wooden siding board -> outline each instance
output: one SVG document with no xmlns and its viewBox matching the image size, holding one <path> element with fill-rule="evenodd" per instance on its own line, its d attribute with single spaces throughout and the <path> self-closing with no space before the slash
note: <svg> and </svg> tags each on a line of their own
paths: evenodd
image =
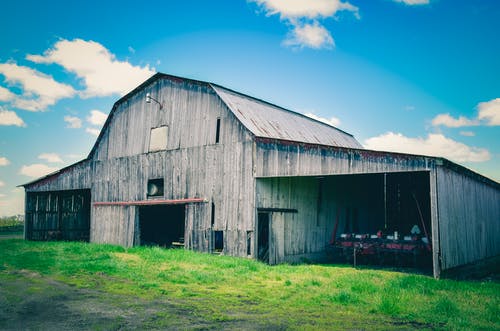
<svg viewBox="0 0 500 331">
<path fill-rule="evenodd" d="M 472 178 L 440 166 L 437 171 L 437 197 L 441 254 L 441 266 L 443 270 L 448 269 L 500 254 L 500 242 L 497 237 L 500 232 L 500 191 L 490 185 L 476 181 Z"/>
</svg>

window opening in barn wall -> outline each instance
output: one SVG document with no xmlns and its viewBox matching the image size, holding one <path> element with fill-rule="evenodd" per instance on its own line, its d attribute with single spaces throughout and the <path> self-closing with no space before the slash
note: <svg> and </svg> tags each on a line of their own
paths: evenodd
<svg viewBox="0 0 500 331">
<path fill-rule="evenodd" d="M 179 205 L 161 205 L 143 206 L 139 207 L 139 218 L 140 240 L 140 245 L 147 246 L 158 246 L 167 248 L 184 246 L 185 220 L 185 204 Z"/>
<path fill-rule="evenodd" d="M 257 229 L 258 227 L 257 238 L 258 241 L 257 246 L 257 256 L 258 260 L 269 263 L 269 243 L 270 229 L 269 231 L 270 223 L 270 213 L 266 212 L 258 212 L 258 220 Z"/>
<path fill-rule="evenodd" d="M 159 126 L 161 127 L 153 128 L 151 129 L 150 133 L 149 152 L 153 152 L 157 151 L 166 150 L 167 146 L 167 140 L 168 126 Z"/>
<path fill-rule="evenodd" d="M 218 117 L 216 123 L 216 130 L 215 143 L 219 143 L 220 139 L 220 131 L 221 123 L 221 119 L 222 118 Z"/>
<path fill-rule="evenodd" d="M 251 245 L 252 247 L 252 235 L 253 231 L 247 231 L 247 256 L 251 256 L 252 254 Z"/>
<path fill-rule="evenodd" d="M 214 231 L 214 252 L 219 253 L 220 253 L 223 251 L 224 247 L 224 236 L 223 231 Z"/>
<path fill-rule="evenodd" d="M 162 197 L 164 194 L 164 180 L 163 178 L 160 178 L 156 179 L 152 179 L 148 180 L 147 189 L 147 196 L 150 197 Z"/>
<path fill-rule="evenodd" d="M 215 224 L 215 205 L 212 201 L 211 208 L 211 227 L 213 228 Z"/>
</svg>

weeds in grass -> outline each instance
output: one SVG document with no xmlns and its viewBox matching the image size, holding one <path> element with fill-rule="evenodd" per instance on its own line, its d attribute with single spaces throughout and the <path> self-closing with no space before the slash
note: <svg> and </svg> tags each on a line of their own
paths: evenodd
<svg viewBox="0 0 500 331">
<path fill-rule="evenodd" d="M 188 309 L 212 321 L 223 322 L 234 320 L 233 315 L 250 314 L 256 318 L 273 320 L 276 325 L 287 325 L 295 329 L 330 328 L 342 316 L 350 321 L 371 319 L 374 329 L 386 329 L 388 324 L 376 324 L 392 319 L 416 324 L 426 323 L 437 329 L 444 327 L 451 329 L 499 329 L 500 285 L 496 283 L 462 282 L 443 280 L 436 280 L 426 276 L 403 274 L 389 271 L 354 269 L 346 266 L 314 265 L 280 265 L 272 267 L 253 260 L 197 253 L 191 251 L 141 247 L 126 249 L 118 246 L 60 242 L 44 243 L 26 242 L 19 240 L 0 241 L 0 281 L 7 281 L 15 270 L 30 270 L 82 288 L 100 288 L 106 291 L 152 299 L 159 296 L 166 296 L 172 300 L 181 300 Z M 343 329 L 364 328 L 346 324 Z"/>
</svg>

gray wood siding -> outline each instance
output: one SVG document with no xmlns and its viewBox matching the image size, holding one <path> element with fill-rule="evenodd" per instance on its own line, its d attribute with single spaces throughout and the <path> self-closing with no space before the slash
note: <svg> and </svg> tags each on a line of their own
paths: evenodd
<svg viewBox="0 0 500 331">
<path fill-rule="evenodd" d="M 91 224 L 90 241 L 97 243 L 106 243 L 120 245 L 127 247 L 133 246 L 134 242 L 134 233 L 137 207 L 133 206 L 93 206 L 91 210 Z"/>
<path fill-rule="evenodd" d="M 337 174 L 352 174 L 428 170 L 435 166 L 435 159 L 430 157 L 380 152 L 326 147 L 322 146 L 291 144 L 280 144 L 270 141 L 256 142 L 256 153 L 255 157 L 256 175 L 258 177 L 297 176 Z"/>
<path fill-rule="evenodd" d="M 177 82 L 169 80 L 158 80 L 118 105 L 111 115 L 112 117 L 101 138 L 95 151 L 95 160 L 102 160 L 148 153 L 151 129 L 163 126 L 168 126 L 166 149 L 171 150 L 210 145 L 215 144 L 217 118 L 221 118 L 220 141 L 225 144 L 234 142 L 250 140 L 250 136 L 214 92 L 207 86 L 185 82 Z M 154 102 L 149 104 L 145 102 L 146 93 L 150 93 L 156 99 L 162 102 L 163 108 Z"/>
<path fill-rule="evenodd" d="M 81 189 L 87 189 L 91 188 L 93 175 L 91 163 L 90 161 L 83 161 L 66 168 L 60 170 L 60 172 L 54 175 L 48 177 L 31 185 L 25 186 L 26 192 L 34 192 L 57 191 Z"/>
<path fill-rule="evenodd" d="M 479 182 L 470 177 L 440 166 L 437 170 L 437 196 L 441 257 L 441 268 L 444 270 L 500 254 L 500 241 L 497 237 L 500 233 L 500 190 L 491 185 Z"/>
<path fill-rule="evenodd" d="M 269 178 L 257 180 L 257 208 L 296 209 L 298 213 L 286 212 L 271 212 L 271 239 L 269 244 L 270 264 L 279 263 L 287 260 L 292 261 L 307 254 L 325 251 L 326 239 L 326 225 L 325 221 L 318 223 L 318 196 L 319 188 L 317 178 L 295 177 L 293 178 Z"/>
<path fill-rule="evenodd" d="M 166 80 L 159 80 L 117 105 L 104 128 L 94 151 L 92 159 L 68 168 L 63 172 L 28 187 L 28 191 L 40 191 L 83 188 L 90 188 L 92 202 L 121 202 L 147 200 L 147 184 L 149 179 L 164 178 L 164 195 L 157 198 L 168 199 L 203 198 L 208 202 L 195 205 L 187 205 L 185 233 L 186 247 L 209 252 L 212 247 L 212 230 L 224 231 L 224 254 L 247 256 L 247 232 L 254 229 L 254 213 L 253 142 L 249 133 L 209 87 L 191 83 Z M 131 246 L 137 241 L 138 225 L 138 206 L 92 206 L 91 217 L 91 241 Z M 168 125 L 167 150 L 148 153 L 151 128 Z M 145 96 L 147 92 L 163 103 L 163 110 L 155 103 L 145 104 Z M 219 142 L 215 142 L 217 118 L 221 120 Z M 211 225 L 211 203 L 215 205 L 215 225 Z"/>
</svg>

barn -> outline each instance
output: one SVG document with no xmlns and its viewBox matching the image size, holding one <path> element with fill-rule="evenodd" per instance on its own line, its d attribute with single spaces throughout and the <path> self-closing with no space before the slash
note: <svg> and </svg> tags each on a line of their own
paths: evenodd
<svg viewBox="0 0 500 331">
<path fill-rule="evenodd" d="M 444 158 L 367 150 L 349 133 L 302 115 L 215 84 L 158 73 L 115 103 L 95 144 L 86 159 L 25 185 L 25 240 L 73 240 L 118 244 L 128 247 L 136 245 L 157 245 L 259 259 L 271 264 L 305 260 L 356 258 L 373 263 L 397 263 L 408 260 L 440 277 L 441 272 L 500 255 L 500 187 L 498 183 Z"/>
</svg>

